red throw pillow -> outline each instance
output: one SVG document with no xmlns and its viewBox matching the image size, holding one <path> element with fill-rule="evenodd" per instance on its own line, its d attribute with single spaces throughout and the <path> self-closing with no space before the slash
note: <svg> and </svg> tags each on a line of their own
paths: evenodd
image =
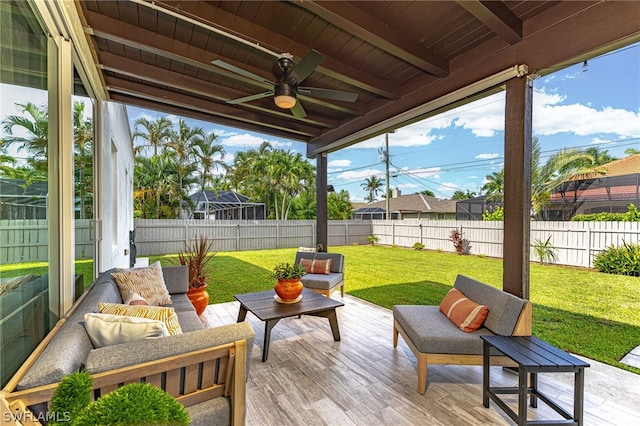
<svg viewBox="0 0 640 426">
<path fill-rule="evenodd" d="M 441 312 L 447 316 L 457 327 L 466 332 L 471 332 L 476 330 L 481 327 L 487 316 L 489 311 L 487 306 L 479 304 L 465 297 L 463 293 L 453 287 L 443 299 L 439 307 Z"/>
<path fill-rule="evenodd" d="M 326 259 L 322 260 L 316 259 L 304 259 L 304 258 L 300 260 L 300 264 L 304 267 L 307 273 L 314 274 L 330 274 L 331 268 L 332 259 Z"/>
</svg>

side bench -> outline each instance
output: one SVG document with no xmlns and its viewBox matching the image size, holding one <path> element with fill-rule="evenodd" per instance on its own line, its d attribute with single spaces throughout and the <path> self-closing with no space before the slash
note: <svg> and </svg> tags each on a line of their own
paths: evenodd
<svg viewBox="0 0 640 426">
<path fill-rule="evenodd" d="M 454 284 L 466 297 L 480 304 L 488 306 L 489 311 L 482 327 L 472 332 L 463 332 L 439 310 L 439 306 L 417 305 L 394 305 L 393 310 L 394 321 L 393 344 L 397 348 L 399 334 L 401 335 L 418 360 L 418 392 L 423 395 L 426 391 L 427 364 L 483 365 L 483 343 L 479 336 L 490 335 L 531 335 L 531 320 L 532 306 L 530 302 L 465 276 L 458 275 Z M 493 365 L 502 365 L 513 366 L 515 362 L 504 356 L 491 357 Z"/>
</svg>

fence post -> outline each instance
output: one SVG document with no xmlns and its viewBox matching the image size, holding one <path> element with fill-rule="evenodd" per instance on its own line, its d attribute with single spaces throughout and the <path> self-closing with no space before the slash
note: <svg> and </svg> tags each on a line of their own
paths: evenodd
<svg viewBox="0 0 640 426">
<path fill-rule="evenodd" d="M 236 227 L 237 231 L 236 236 L 236 250 L 240 250 L 240 224 L 237 224 Z"/>
<path fill-rule="evenodd" d="M 280 248 L 280 228 L 279 223 L 280 222 L 276 223 L 276 248 Z"/>
</svg>

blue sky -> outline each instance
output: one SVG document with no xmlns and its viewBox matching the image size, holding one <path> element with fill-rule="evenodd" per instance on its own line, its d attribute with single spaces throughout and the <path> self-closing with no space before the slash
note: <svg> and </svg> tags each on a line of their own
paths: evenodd
<svg viewBox="0 0 640 426">
<path fill-rule="evenodd" d="M 584 148 L 597 147 L 621 159 L 627 148 L 640 149 L 640 45 L 636 44 L 615 52 L 589 60 L 586 67 L 581 63 L 534 80 L 533 128 L 547 157 L 557 150 L 574 147 Z M 400 189 L 404 195 L 430 188 L 439 198 L 448 198 L 457 189 L 479 193 L 487 175 L 503 168 L 504 108 L 504 93 L 499 93 L 440 115 L 398 130 L 389 135 L 391 163 L 391 187 Z M 329 182 L 338 190 L 347 189 L 352 201 L 362 201 L 366 195 L 361 186 L 366 178 L 375 175 L 384 178 L 384 167 L 378 151 L 384 146 L 384 134 L 345 149 L 329 154 Z M 231 163 L 238 151 L 254 148 L 264 141 L 270 141 L 274 146 L 305 154 L 307 149 L 302 143 L 195 120 L 186 120 L 192 125 L 197 125 L 217 134 L 227 153 L 225 160 Z M 132 123 L 142 115 L 154 118 L 163 114 L 129 106 L 128 111 Z"/>
</svg>

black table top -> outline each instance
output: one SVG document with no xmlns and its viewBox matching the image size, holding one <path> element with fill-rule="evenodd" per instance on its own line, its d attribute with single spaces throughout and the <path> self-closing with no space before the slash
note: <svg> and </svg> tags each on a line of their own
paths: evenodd
<svg viewBox="0 0 640 426">
<path fill-rule="evenodd" d="M 494 335 L 492 336 L 479 336 L 486 342 L 497 349 L 516 362 L 521 366 L 531 368 L 547 367 L 566 368 L 580 368 L 589 367 L 589 364 L 568 353 L 533 336 L 502 336 Z"/>
<path fill-rule="evenodd" d="M 302 298 L 299 302 L 291 304 L 286 304 L 278 303 L 274 297 L 276 294 L 274 290 L 253 293 L 241 294 L 234 296 L 247 311 L 251 312 L 261 320 L 266 321 L 330 310 L 345 305 L 343 303 L 312 291 L 305 288 L 302 292 Z"/>
</svg>

